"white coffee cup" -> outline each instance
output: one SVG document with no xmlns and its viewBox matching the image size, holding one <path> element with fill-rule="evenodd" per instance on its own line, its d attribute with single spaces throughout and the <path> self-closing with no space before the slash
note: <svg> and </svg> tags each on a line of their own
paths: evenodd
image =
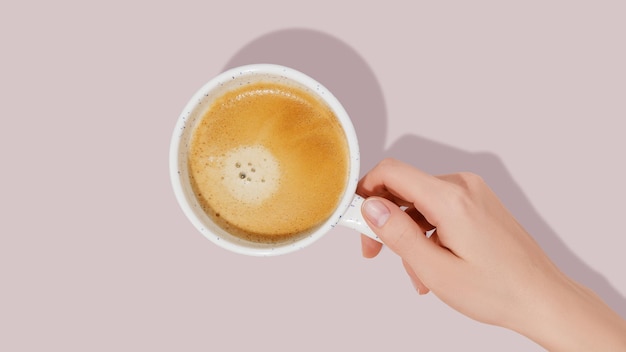
<svg viewBox="0 0 626 352">
<path fill-rule="evenodd" d="M 351 228 L 374 239 L 379 240 L 372 230 L 368 227 L 361 214 L 361 206 L 363 198 L 355 194 L 359 178 L 360 158 L 357 136 L 348 114 L 332 93 L 321 84 L 303 73 L 288 67 L 271 64 L 253 64 L 230 69 L 216 76 L 197 91 L 186 105 L 178 119 L 173 134 L 170 147 L 170 175 L 175 195 L 184 213 L 197 229 L 207 238 L 221 247 L 241 254 L 259 256 L 269 256 L 289 253 L 308 246 L 339 225 Z M 195 127 L 212 101 L 221 96 L 226 92 L 241 85 L 266 80 L 280 82 L 288 81 L 304 87 L 322 99 L 331 109 L 341 124 L 347 138 L 350 161 L 348 178 L 340 202 L 328 219 L 305 236 L 290 242 L 274 244 L 254 242 L 232 235 L 216 224 L 202 209 L 192 189 L 188 166 L 189 147 Z"/>
</svg>

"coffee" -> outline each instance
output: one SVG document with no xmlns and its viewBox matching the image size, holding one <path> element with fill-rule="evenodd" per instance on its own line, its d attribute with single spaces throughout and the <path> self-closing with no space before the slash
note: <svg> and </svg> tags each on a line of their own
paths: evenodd
<svg viewBox="0 0 626 352">
<path fill-rule="evenodd" d="M 350 158 L 347 139 L 340 123 L 330 108 L 315 95 L 299 87 L 277 82 L 257 82 L 241 86 L 216 98 L 195 128 L 191 142 L 188 163 L 191 184 L 196 197 L 203 210 L 217 224 L 231 234 L 254 242 L 267 243 L 278 243 L 297 239 L 313 231 L 331 215 L 343 196 L 348 180 Z"/>
</svg>

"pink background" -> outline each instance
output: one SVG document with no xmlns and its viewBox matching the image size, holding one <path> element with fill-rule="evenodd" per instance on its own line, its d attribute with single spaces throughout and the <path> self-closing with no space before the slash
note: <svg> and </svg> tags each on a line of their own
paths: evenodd
<svg viewBox="0 0 626 352">
<path fill-rule="evenodd" d="M 184 217 L 173 196 L 168 175 L 168 147 L 174 124 L 188 98 L 206 81 L 226 68 L 252 62 L 273 62 L 298 68 L 325 84 L 337 95 L 353 118 L 362 147 L 364 172 L 386 155 L 402 159 L 434 174 L 466 170 L 480 173 L 562 269 L 600 294 L 613 308 L 626 317 L 625 233 L 623 225 L 626 194 L 623 126 L 626 115 L 626 4 L 622 1 L 489 1 L 407 2 L 391 0 L 378 5 L 324 0 L 309 2 L 273 1 L 185 2 L 162 6 L 150 1 L 111 1 L 92 6 L 78 1 L 3 2 L 0 6 L 0 158 L 3 162 L 0 187 L 0 346 L 1 351 L 266 351 L 406 351 L 437 350 L 542 351 L 538 346 L 507 330 L 477 323 L 453 311 L 432 295 L 416 296 L 398 258 L 387 250 L 374 260 L 361 259 L 358 234 L 339 228 L 303 251 L 277 258 L 251 258 L 225 252 L 201 236 Z"/>
</svg>

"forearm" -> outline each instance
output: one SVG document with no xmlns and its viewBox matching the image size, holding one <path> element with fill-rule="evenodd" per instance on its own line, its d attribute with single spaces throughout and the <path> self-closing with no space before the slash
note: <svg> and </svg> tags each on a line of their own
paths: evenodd
<svg viewBox="0 0 626 352">
<path fill-rule="evenodd" d="M 540 305 L 541 311 L 536 313 L 536 319 L 526 320 L 526 326 L 519 331 L 550 351 L 626 351 L 626 321 L 605 304 L 595 293 L 583 286 L 568 279 L 564 280 L 548 290 L 539 290 L 545 296 Z"/>
</svg>

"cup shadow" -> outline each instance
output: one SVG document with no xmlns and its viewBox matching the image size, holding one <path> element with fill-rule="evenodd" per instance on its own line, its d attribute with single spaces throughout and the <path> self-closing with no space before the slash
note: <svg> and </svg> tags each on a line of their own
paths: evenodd
<svg viewBox="0 0 626 352">
<path fill-rule="evenodd" d="M 401 137 L 386 149 L 385 144 L 388 117 L 383 93 L 374 73 L 363 58 L 351 47 L 337 38 L 322 32 L 307 29 L 293 28 L 272 32 L 258 37 L 240 49 L 224 66 L 224 70 L 242 65 L 256 63 L 269 63 L 280 64 L 297 69 L 311 76 L 327 87 L 341 101 L 351 118 L 358 136 L 361 153 L 361 174 L 372 168 L 383 158 L 391 157 L 404 161 L 432 174 L 442 174 L 463 171 L 470 171 L 482 176 L 520 223 L 524 225 L 559 268 L 572 278 L 591 288 L 620 315 L 626 318 L 626 300 L 602 275 L 591 268 L 573 253 L 537 212 L 498 156 L 489 152 L 473 153 L 449 146 L 420 136 L 408 135 Z"/>
<path fill-rule="evenodd" d="M 383 153 L 387 124 L 385 104 L 380 86 L 373 72 L 357 52 L 341 41 L 324 33 L 305 29 L 287 29 L 267 34 L 255 39 L 237 52 L 225 66 L 223 70 L 243 65 L 257 63 L 270 63 L 284 65 L 298 70 L 314 78 L 328 88 L 338 99 L 351 117 L 358 137 L 361 157 L 361 170 L 370 170 L 380 158 Z M 360 120 L 354 120 L 352 116 L 360 116 Z"/>
</svg>

